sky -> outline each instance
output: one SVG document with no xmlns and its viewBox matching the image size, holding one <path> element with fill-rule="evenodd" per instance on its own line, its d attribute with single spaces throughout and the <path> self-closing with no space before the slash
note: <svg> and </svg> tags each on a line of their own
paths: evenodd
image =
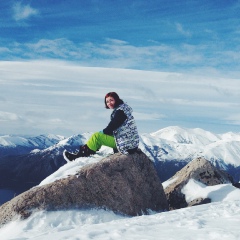
<svg viewBox="0 0 240 240">
<path fill-rule="evenodd" d="M 182 1 L 152 0 L 104 1 L 92 0 L 50 1 L 18 0 L 0 1 L 0 134 L 33 134 L 52 133 L 68 136 L 81 132 L 102 130 L 108 123 L 110 112 L 101 107 L 103 98 L 107 92 L 116 91 L 134 110 L 140 132 L 152 132 L 171 125 L 193 128 L 197 127 L 218 133 L 229 131 L 239 132 L 240 118 L 239 112 L 240 86 L 240 53 L 240 0 L 223 1 L 191 0 Z"/>
<path fill-rule="evenodd" d="M 1 60 L 7 60 L 58 59 L 73 61 L 88 66 L 98 66 L 163 71 L 190 71 L 205 69 L 223 72 L 239 72 L 240 62 L 240 37 L 240 21 L 239 17 L 240 5 L 239 0 L 215 0 L 211 1 L 205 0 L 161 0 L 157 1 L 153 0 L 108 0 L 104 1 L 96 0 L 75 0 L 67 1 L 63 0 L 55 1 L 40 0 L 36 1 L 31 0 L 25 1 L 10 0 L 1 2 L 0 28 L 1 32 L 0 48 Z"/>
<path fill-rule="evenodd" d="M 223 184 L 212 186 L 207 186 L 192 179 L 183 187 L 183 191 L 186 201 L 189 202 L 199 197 L 209 197 L 212 201 L 208 204 L 185 208 L 172 211 L 159 213 L 153 212 L 147 215 L 133 217 L 123 216 L 106 210 L 98 209 L 82 209 L 59 211 L 36 211 L 27 219 L 21 221 L 17 219 L 11 222 L 0 229 L 1 240 L 18 239 L 29 239 L 40 240 L 51 239 L 58 240 L 67 239 L 86 240 L 90 239 L 105 240 L 115 240 L 119 239 L 130 240 L 134 239 L 139 240 L 153 240 L 157 239 L 162 240 L 168 239 L 175 240 L 190 240 L 195 239 L 200 240 L 207 239 L 216 240 L 220 239 L 227 240 L 239 240 L 240 236 L 239 230 L 240 216 L 240 190 L 234 187 L 230 184 Z M 91 157 L 78 159 L 63 166 L 54 173 L 41 182 L 40 186 L 50 183 L 58 179 L 64 178 L 70 175 L 74 175 L 83 165 L 94 163 L 102 159 L 102 156 L 95 155 Z M 167 181 L 162 183 L 164 188 L 171 182 Z"/>
</svg>

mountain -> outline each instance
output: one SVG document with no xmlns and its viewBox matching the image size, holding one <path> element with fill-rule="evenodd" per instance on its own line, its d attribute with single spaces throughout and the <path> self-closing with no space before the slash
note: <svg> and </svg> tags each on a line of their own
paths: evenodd
<svg viewBox="0 0 240 240">
<path fill-rule="evenodd" d="M 34 138 L 30 138 L 14 137 L 14 139 L 10 138 L 13 141 L 9 141 L 9 145 L 5 144 L 4 147 L 10 151 L 9 155 L 1 156 L 0 159 L 0 186 L 3 187 L 3 185 L 9 187 L 20 185 L 22 185 L 23 182 L 29 186 L 38 184 L 43 179 L 49 175 L 54 172 L 61 166 L 67 162 L 63 158 L 62 153 L 65 148 L 72 151 L 77 149 L 79 145 L 86 141 L 90 134 L 84 134 L 82 135 L 75 135 L 71 137 L 66 139 L 62 137 L 55 136 L 47 135 L 51 137 L 47 137 L 42 135 Z M 23 151 L 27 151 L 27 149 L 32 149 L 28 154 L 14 155 L 9 149 L 13 149 L 13 142 L 15 145 L 15 149 L 20 147 Z"/>
<path fill-rule="evenodd" d="M 188 163 L 192 160 L 198 157 L 203 157 L 210 161 L 217 167 L 225 170 L 233 176 L 235 182 L 239 182 L 240 178 L 240 133 L 232 133 L 216 134 L 198 128 L 194 129 L 183 128 L 176 126 L 171 126 L 160 130 L 153 133 L 141 135 L 140 148 L 154 163 L 161 181 L 165 181 L 171 177 Z M 62 155 L 64 149 L 74 151 L 90 137 L 92 133 L 85 133 L 66 138 L 56 135 L 42 135 L 35 137 L 3 136 L 0 137 L 0 189 L 10 189 L 17 194 L 35 186 L 66 163 Z M 113 151 L 108 148 L 102 148 L 97 154 L 104 156 Z"/>
<path fill-rule="evenodd" d="M 84 134 L 82 135 L 75 135 L 66 139 L 62 136 L 48 135 L 42 135 L 34 137 L 2 136 L 1 139 L 0 151 L 4 153 L 4 154 L 0 156 L 0 194 L 0 204 L 10 199 L 17 194 L 27 190 L 34 186 L 38 185 L 42 180 L 54 172 L 67 162 L 63 158 L 62 153 L 64 149 L 72 150 L 76 150 L 79 145 L 86 141 L 90 134 Z"/>
<path fill-rule="evenodd" d="M 172 176 L 175 172 L 179 170 L 190 161 L 198 157 L 203 157 L 212 162 L 216 166 L 227 171 L 233 176 L 234 180 L 238 182 L 240 179 L 239 175 L 240 171 L 240 133 L 232 133 L 232 132 L 221 134 L 216 134 L 197 128 L 193 129 L 181 128 L 177 126 L 171 126 L 153 133 L 141 135 L 142 140 L 140 146 L 147 155 L 154 161 L 160 177 L 164 181 Z"/>
<path fill-rule="evenodd" d="M 39 149 L 41 150 L 49 147 L 57 143 L 65 138 L 65 137 L 58 135 L 48 134 L 50 135 L 42 135 L 33 137 L 25 136 L 8 135 L 4 135 L 0 136 L 0 157 L 3 157 L 9 155 L 18 155 L 28 153 L 32 150 L 35 149 Z"/>
</svg>

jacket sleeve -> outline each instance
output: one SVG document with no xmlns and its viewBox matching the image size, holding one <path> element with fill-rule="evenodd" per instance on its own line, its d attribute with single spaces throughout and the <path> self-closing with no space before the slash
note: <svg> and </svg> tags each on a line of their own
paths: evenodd
<svg viewBox="0 0 240 240">
<path fill-rule="evenodd" d="M 107 127 L 104 130 L 103 128 L 103 133 L 109 135 L 113 135 L 113 131 L 120 127 L 124 122 L 127 118 L 127 117 L 124 112 L 123 110 L 117 110 L 114 116 L 111 120 Z"/>
</svg>

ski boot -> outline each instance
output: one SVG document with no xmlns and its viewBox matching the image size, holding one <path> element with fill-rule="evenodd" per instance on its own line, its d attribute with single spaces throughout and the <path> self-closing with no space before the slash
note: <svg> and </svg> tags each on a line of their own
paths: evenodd
<svg viewBox="0 0 240 240">
<path fill-rule="evenodd" d="M 90 149 L 89 148 L 86 144 L 81 146 L 80 145 L 79 151 L 76 153 L 71 153 L 65 150 L 63 153 L 63 156 L 66 161 L 69 162 L 69 161 L 73 161 L 77 158 L 82 157 L 87 157 L 96 153 L 96 152 Z"/>
</svg>

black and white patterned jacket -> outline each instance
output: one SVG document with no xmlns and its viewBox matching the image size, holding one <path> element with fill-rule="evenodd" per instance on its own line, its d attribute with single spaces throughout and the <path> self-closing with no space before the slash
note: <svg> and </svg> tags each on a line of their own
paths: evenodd
<svg viewBox="0 0 240 240">
<path fill-rule="evenodd" d="M 124 154 L 128 154 L 130 149 L 131 150 L 138 148 L 139 142 L 139 136 L 136 124 L 134 118 L 132 114 L 133 111 L 131 107 L 125 103 L 124 103 L 120 105 L 115 109 L 114 110 L 111 115 L 111 119 L 114 119 L 115 115 L 120 113 L 120 117 L 122 111 L 126 117 L 124 121 L 118 128 L 113 130 L 113 135 L 115 139 L 117 148 L 120 152 Z"/>
</svg>

